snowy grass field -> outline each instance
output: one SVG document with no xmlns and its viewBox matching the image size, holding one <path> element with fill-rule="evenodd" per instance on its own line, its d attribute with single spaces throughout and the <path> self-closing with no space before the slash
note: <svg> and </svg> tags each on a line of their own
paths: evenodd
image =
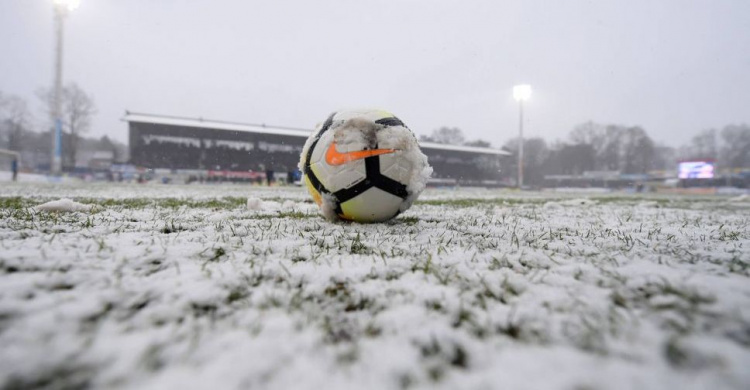
<svg viewBox="0 0 750 390">
<path fill-rule="evenodd" d="M 88 388 L 143 389 L 362 389 L 750 389 L 750 200 L 740 197 L 679 197 L 472 190 L 427 190 L 411 210 L 386 224 L 326 223 L 304 189 L 225 186 L 56 185 L 36 183 L 0 184 L 0 389 L 79 389 Z M 42 211 L 37 205 L 65 197 L 94 207 L 72 212 Z"/>
</svg>

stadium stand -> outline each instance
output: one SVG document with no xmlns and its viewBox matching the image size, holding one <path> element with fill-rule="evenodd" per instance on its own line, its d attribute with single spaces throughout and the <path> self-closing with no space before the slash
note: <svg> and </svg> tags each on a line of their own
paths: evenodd
<svg viewBox="0 0 750 390">
<path fill-rule="evenodd" d="M 228 122 L 137 113 L 126 113 L 124 120 L 129 123 L 130 160 L 132 164 L 151 169 L 159 169 L 205 171 L 205 176 L 233 178 L 245 181 L 257 180 L 251 172 L 276 172 L 291 173 L 295 171 L 303 145 L 312 130 L 304 129 Z M 508 155 L 505 151 L 481 147 L 459 146 L 420 142 L 420 146 L 434 169 L 433 184 L 452 184 L 494 186 L 499 185 L 498 172 L 501 157 Z"/>
</svg>

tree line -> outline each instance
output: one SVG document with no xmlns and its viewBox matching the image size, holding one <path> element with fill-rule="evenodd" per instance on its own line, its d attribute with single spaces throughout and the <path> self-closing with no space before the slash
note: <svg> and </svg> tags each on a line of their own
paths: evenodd
<svg viewBox="0 0 750 390">
<path fill-rule="evenodd" d="M 41 118 L 33 114 L 26 100 L 18 96 L 0 92 L 0 148 L 22 152 L 36 162 L 49 161 L 52 147 L 52 129 L 54 121 L 54 91 L 50 88 L 37 90 L 36 94 L 42 109 Z M 117 160 L 125 157 L 124 146 L 106 136 L 96 139 L 85 138 L 84 135 L 90 131 L 93 117 L 97 111 L 93 97 L 76 84 L 72 83 L 65 86 L 62 91 L 61 112 L 63 126 L 62 143 L 62 166 L 69 169 L 76 166 L 78 153 L 81 149 L 111 151 Z"/>
<path fill-rule="evenodd" d="M 637 126 L 609 125 L 587 122 L 574 127 L 568 134 L 567 138 L 549 143 L 541 137 L 524 138 L 524 181 L 531 185 L 541 185 L 547 175 L 581 175 L 587 172 L 618 172 L 622 174 L 645 174 L 656 171 L 675 172 L 679 161 L 702 160 L 714 161 L 720 169 L 750 168 L 750 124 L 730 124 L 720 130 L 714 129 L 705 130 L 692 137 L 686 145 L 674 147 L 655 142 L 644 128 Z M 446 144 L 491 147 L 490 143 L 484 140 L 466 141 L 462 131 L 455 127 L 441 127 L 428 136 L 421 136 L 419 140 Z M 509 158 L 504 161 L 501 177 L 515 180 L 517 169 L 517 158 Z M 514 138 L 505 142 L 502 148 L 516 156 L 519 149 L 519 138 Z"/>
</svg>

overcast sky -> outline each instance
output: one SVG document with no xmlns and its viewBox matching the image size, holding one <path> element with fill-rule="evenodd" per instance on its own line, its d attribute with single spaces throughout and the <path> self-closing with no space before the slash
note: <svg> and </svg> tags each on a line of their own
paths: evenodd
<svg viewBox="0 0 750 390">
<path fill-rule="evenodd" d="M 527 135 L 562 140 L 575 125 L 587 121 L 643 126 L 656 140 L 676 146 L 699 130 L 750 121 L 750 0 L 499 1 L 407 0 L 396 1 L 298 0 L 81 0 L 81 7 L 67 18 L 64 80 L 77 83 L 94 97 L 99 110 L 91 133 L 127 140 L 127 125 L 120 120 L 125 110 L 141 112 L 309 128 L 340 107 L 377 107 L 392 111 L 418 134 L 428 134 L 438 126 L 460 127 L 469 139 L 483 138 L 498 146 L 518 133 L 518 106 L 512 98 L 513 84 L 530 83 L 535 92 L 527 107 Z M 38 118 L 42 117 L 35 90 L 52 84 L 53 56 L 53 29 L 52 0 L 0 0 L 0 91 L 28 98 Z"/>
</svg>

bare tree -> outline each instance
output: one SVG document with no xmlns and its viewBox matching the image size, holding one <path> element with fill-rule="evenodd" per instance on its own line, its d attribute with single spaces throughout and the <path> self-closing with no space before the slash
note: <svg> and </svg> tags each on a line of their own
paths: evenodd
<svg viewBox="0 0 750 390">
<path fill-rule="evenodd" d="M 434 142 L 443 144 L 460 145 L 464 143 L 465 139 L 463 133 L 459 128 L 455 127 L 441 127 L 434 130 L 431 136 L 424 138 L 429 138 L 430 142 Z"/>
<path fill-rule="evenodd" d="M 75 84 L 71 84 L 65 88 L 64 93 L 63 111 L 66 124 L 71 137 L 71 144 L 69 148 L 69 154 L 72 166 L 75 167 L 76 163 L 76 156 L 78 145 L 80 135 L 90 130 L 92 116 L 95 114 L 96 110 L 93 99 Z"/>
<path fill-rule="evenodd" d="M 7 147 L 6 142 L 7 135 L 9 131 L 8 126 L 5 120 L 6 114 L 7 100 L 5 96 L 1 90 L 0 92 L 0 147 Z"/>
<path fill-rule="evenodd" d="M 576 172 L 583 167 L 590 167 L 589 155 L 593 152 L 595 169 L 605 171 L 621 171 L 625 173 L 645 173 L 653 167 L 655 156 L 655 145 L 645 130 L 639 127 L 629 127 L 617 125 L 610 125 L 604 126 L 592 122 L 588 122 L 578 126 L 571 131 L 569 138 L 575 145 L 588 145 L 588 147 L 569 148 L 561 149 L 561 163 L 566 163 L 565 168 Z"/>
<path fill-rule="evenodd" d="M 91 124 L 91 120 L 96 111 L 95 104 L 92 97 L 89 95 L 75 83 L 70 83 L 63 89 L 62 98 L 62 117 L 64 130 L 69 134 L 68 142 L 64 142 L 64 148 L 65 160 L 70 166 L 75 167 L 76 163 L 76 155 L 81 135 L 89 131 Z M 53 117 L 54 95 L 52 89 L 42 90 L 37 94 L 45 105 L 51 119 Z"/>
<path fill-rule="evenodd" d="M 5 96 L 0 95 L 0 117 L 6 134 L 7 148 L 16 151 L 20 151 L 23 145 L 22 141 L 25 133 L 29 130 L 30 124 L 30 114 L 27 104 L 25 100 L 15 95 Z"/>
<path fill-rule="evenodd" d="M 623 129 L 621 126 L 613 125 L 608 125 L 604 131 L 601 149 L 597 150 L 597 165 L 599 170 L 612 171 L 620 171 L 622 158 L 621 160 L 622 140 Z"/>
<path fill-rule="evenodd" d="M 673 147 L 661 144 L 656 144 L 654 147 L 654 156 L 652 160 L 652 168 L 658 170 L 669 171 L 673 171 L 677 167 L 678 155 L 678 151 Z"/>
<path fill-rule="evenodd" d="M 701 160 L 709 159 L 710 160 L 717 160 L 718 156 L 717 131 L 714 129 L 708 129 L 699 133 L 691 139 L 690 152 L 690 159 Z"/>
<path fill-rule="evenodd" d="M 622 165 L 624 173 L 633 174 L 646 174 L 651 168 L 654 155 L 654 144 L 652 140 L 642 128 L 636 126 L 624 129 L 621 136 L 622 142 Z"/>
<path fill-rule="evenodd" d="M 587 171 L 591 171 L 595 170 L 596 152 L 591 144 L 585 143 L 571 144 L 561 144 L 553 147 L 549 164 L 547 164 L 549 173 L 572 175 L 580 175 Z"/>
<path fill-rule="evenodd" d="M 618 170 L 620 163 L 620 135 L 621 131 L 620 127 L 611 125 L 607 126 L 599 124 L 590 121 L 575 127 L 569 134 L 569 138 L 573 145 L 588 145 L 589 148 L 579 146 L 579 151 L 585 151 L 585 153 L 593 152 L 593 166 L 583 161 L 579 162 L 578 166 L 589 166 L 591 170 Z M 572 152 L 574 149 L 568 149 L 565 154 Z"/>
<path fill-rule="evenodd" d="M 743 168 L 750 167 L 750 126 L 746 124 L 728 125 L 722 130 L 721 135 L 724 141 L 722 151 L 722 158 L 725 166 L 731 169 L 738 168 Z"/>
<path fill-rule="evenodd" d="M 582 144 L 591 145 L 595 151 L 600 151 L 605 139 L 605 126 L 590 121 L 575 127 L 569 134 L 569 138 L 573 144 Z"/>
</svg>

